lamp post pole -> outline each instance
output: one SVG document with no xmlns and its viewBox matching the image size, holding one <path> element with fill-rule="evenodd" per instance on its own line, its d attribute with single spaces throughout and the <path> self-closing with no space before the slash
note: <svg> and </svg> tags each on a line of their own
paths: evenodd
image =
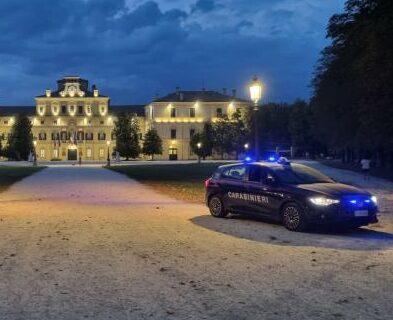
<svg viewBox="0 0 393 320">
<path fill-rule="evenodd" d="M 260 152 L 259 135 L 259 131 L 258 114 L 259 106 L 258 104 L 254 104 L 253 113 L 254 121 L 255 139 L 254 137 L 255 145 L 255 161 L 257 161 L 257 163 L 260 159 Z"/>
<path fill-rule="evenodd" d="M 202 163 L 201 162 L 201 157 L 200 152 L 202 145 L 202 143 L 200 142 L 197 143 L 198 153 L 198 164 Z"/>
<path fill-rule="evenodd" d="M 34 153 L 33 158 L 34 156 L 33 165 L 33 166 L 37 166 L 37 150 L 36 152 L 37 145 L 37 141 L 35 140 L 33 141 L 34 149 Z"/>
<path fill-rule="evenodd" d="M 110 142 L 108 139 L 107 144 L 107 148 L 108 146 L 107 153 L 107 167 L 109 168 L 111 164 L 110 163 Z"/>
<path fill-rule="evenodd" d="M 259 161 L 260 159 L 260 152 L 259 131 L 258 113 L 259 109 L 259 102 L 261 99 L 263 86 L 261 81 L 256 77 L 254 77 L 250 84 L 249 88 L 250 90 L 250 97 L 253 102 L 253 108 L 254 128 L 255 134 L 254 141 L 255 147 L 254 145 L 255 153 L 255 161 Z"/>
</svg>

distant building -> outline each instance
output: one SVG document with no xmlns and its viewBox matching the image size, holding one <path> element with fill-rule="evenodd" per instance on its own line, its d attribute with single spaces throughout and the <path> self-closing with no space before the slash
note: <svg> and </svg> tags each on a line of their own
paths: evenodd
<svg viewBox="0 0 393 320">
<path fill-rule="evenodd" d="M 118 114 L 122 112 L 134 114 L 139 121 L 142 139 L 148 129 L 154 127 L 158 132 L 163 141 L 163 154 L 155 159 L 179 159 L 184 160 L 197 158 L 189 149 L 190 138 L 197 132 L 202 130 L 204 122 L 214 121 L 226 114 L 230 115 L 238 109 L 244 110 L 248 107 L 249 102 L 227 94 L 214 91 L 182 91 L 178 89 L 173 93 L 155 100 L 147 105 L 133 105 L 111 106 L 109 97 L 100 94 L 98 89 L 94 84 L 90 89 L 88 81 L 76 76 L 62 78 L 58 83 L 57 91 L 46 90 L 45 94 L 35 98 L 37 106 L 0 107 L 0 138 L 4 147 L 14 121 L 16 114 L 25 114 L 30 118 L 33 125 L 33 135 L 37 143 L 36 149 L 38 160 L 78 160 L 80 156 L 84 160 L 105 161 L 109 147 L 110 154 L 115 148 L 114 123 Z"/>
<path fill-rule="evenodd" d="M 249 105 L 248 101 L 237 98 L 234 91 L 232 96 L 228 95 L 224 92 L 210 91 L 203 90 L 199 91 L 182 91 L 178 87 L 176 92 L 171 93 L 164 97 L 156 99 L 145 107 L 146 128 L 154 127 L 163 141 L 163 146 L 164 154 L 155 158 L 160 159 L 194 159 L 197 157 L 190 151 L 190 139 L 196 132 L 201 131 L 205 122 L 213 122 L 225 115 L 231 115 L 238 109 L 244 111 Z"/>
</svg>

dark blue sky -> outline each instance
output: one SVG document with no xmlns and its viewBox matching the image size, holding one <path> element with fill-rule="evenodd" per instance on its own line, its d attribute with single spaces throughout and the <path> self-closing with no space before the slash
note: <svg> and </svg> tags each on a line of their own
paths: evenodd
<svg viewBox="0 0 393 320">
<path fill-rule="evenodd" d="M 34 96 L 44 93 L 45 88 L 56 88 L 56 80 L 65 75 L 79 75 L 97 84 L 102 93 L 110 96 L 113 103 L 146 103 L 157 93 L 164 95 L 178 86 L 185 90 L 199 90 L 204 86 L 209 89 L 236 88 L 241 96 L 246 95 L 246 84 L 255 73 L 262 78 L 267 87 L 265 101 L 291 101 L 297 98 L 310 98 L 309 86 L 320 51 L 327 43 L 325 36 L 328 19 L 332 14 L 342 11 L 345 0 L 113 0 L 0 0 L 0 105 L 34 104 Z"/>
</svg>

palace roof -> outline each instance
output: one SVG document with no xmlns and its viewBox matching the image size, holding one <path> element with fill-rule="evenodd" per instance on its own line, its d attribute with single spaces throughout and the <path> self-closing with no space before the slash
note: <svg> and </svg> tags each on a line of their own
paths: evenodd
<svg viewBox="0 0 393 320">
<path fill-rule="evenodd" d="M 177 91 L 160 98 L 158 98 L 153 102 L 194 102 L 198 101 L 205 102 L 231 102 L 233 101 L 238 102 L 249 103 L 250 101 L 244 99 L 238 98 L 234 95 L 230 95 L 222 93 L 215 91 L 201 90 L 199 91 Z"/>
</svg>

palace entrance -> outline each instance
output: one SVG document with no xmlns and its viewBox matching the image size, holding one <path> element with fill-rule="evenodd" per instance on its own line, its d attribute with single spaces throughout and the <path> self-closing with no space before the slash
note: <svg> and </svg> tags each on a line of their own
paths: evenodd
<svg viewBox="0 0 393 320">
<path fill-rule="evenodd" d="M 77 149 L 68 149 L 68 160 L 71 160 L 76 161 L 77 159 Z"/>
</svg>

